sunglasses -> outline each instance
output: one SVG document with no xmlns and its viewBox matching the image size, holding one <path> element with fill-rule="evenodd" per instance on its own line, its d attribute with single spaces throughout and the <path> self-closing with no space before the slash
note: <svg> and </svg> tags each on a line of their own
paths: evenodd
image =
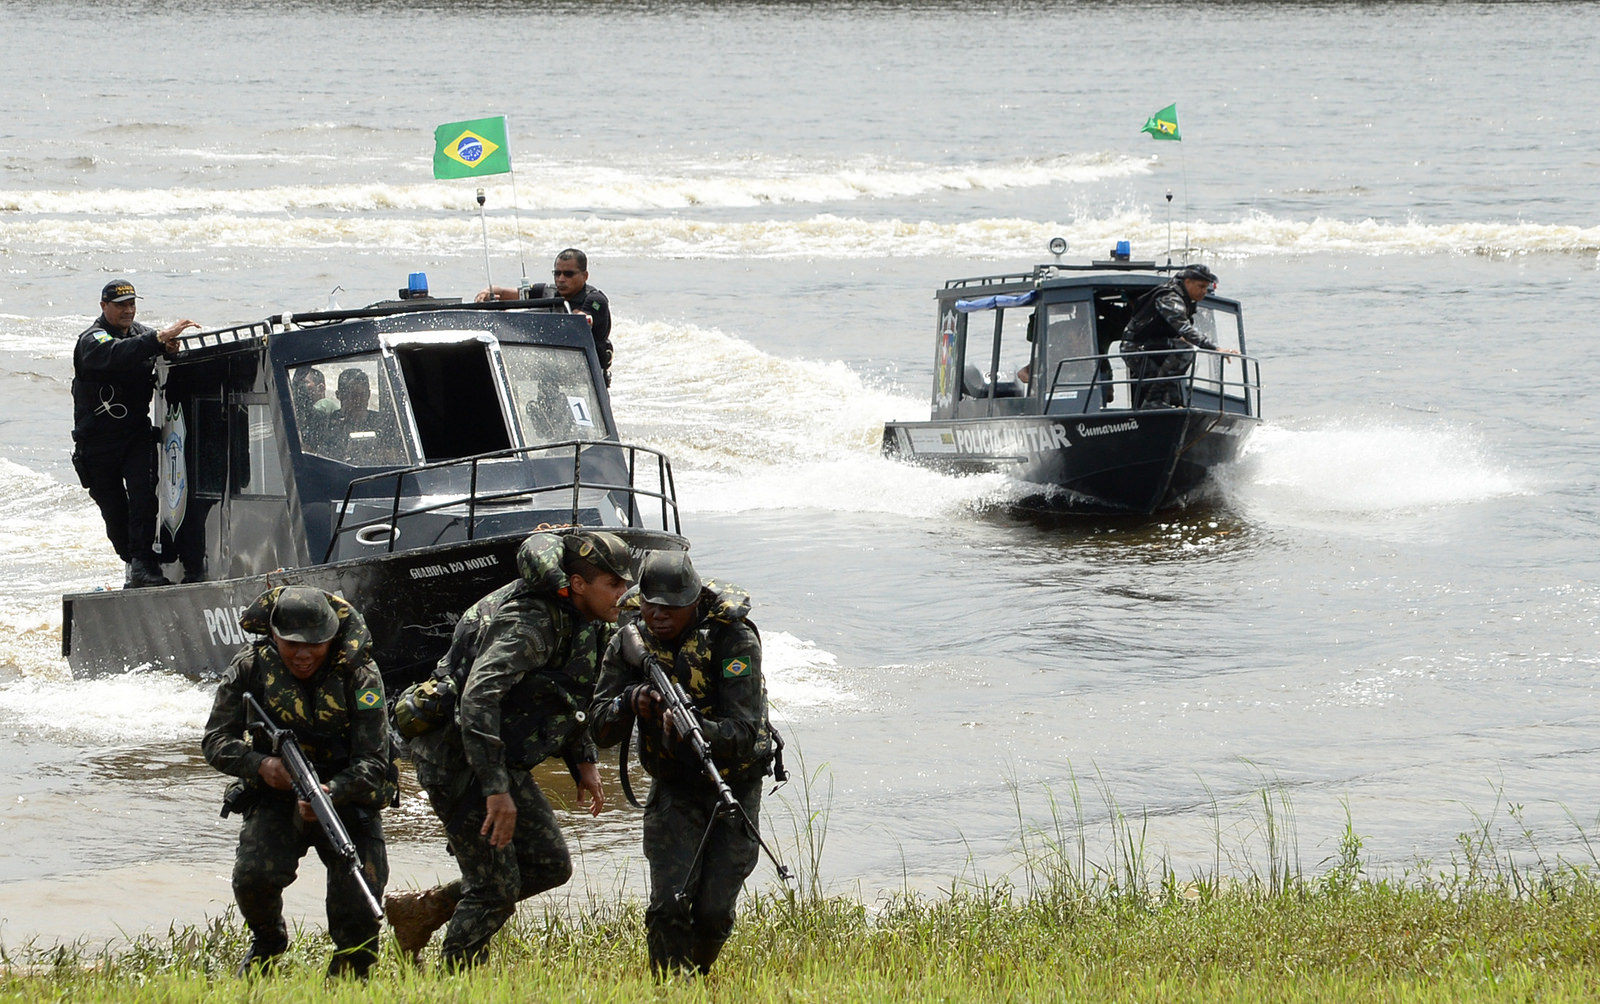
<svg viewBox="0 0 1600 1004">
<path fill-rule="evenodd" d="M 569 270 L 555 269 L 552 273 L 554 277 L 575 277 L 580 274 L 578 270 Z"/>
</svg>

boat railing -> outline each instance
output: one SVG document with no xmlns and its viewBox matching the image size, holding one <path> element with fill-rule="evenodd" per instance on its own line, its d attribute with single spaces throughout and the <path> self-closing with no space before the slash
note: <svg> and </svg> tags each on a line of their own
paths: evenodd
<svg viewBox="0 0 1600 1004">
<path fill-rule="evenodd" d="M 1059 396 L 1076 403 L 1080 413 L 1106 409 L 1095 402 L 1109 396 L 1112 401 L 1120 400 L 1122 409 L 1131 409 L 1136 387 L 1143 383 L 1176 384 L 1182 389 L 1182 397 L 1189 407 L 1195 407 L 1195 391 L 1214 396 L 1217 412 L 1225 412 L 1229 401 L 1239 402 L 1246 414 L 1259 417 L 1261 388 L 1258 361 L 1246 355 L 1195 348 L 1191 350 L 1195 358 L 1186 373 L 1171 376 L 1138 378 L 1132 375 L 1127 365 L 1129 359 L 1172 356 L 1174 349 L 1163 349 L 1074 357 L 1058 361 L 1044 401 L 1044 412 L 1050 414 Z M 1093 373 L 1088 379 L 1067 377 L 1085 370 Z M 1122 361 L 1124 376 L 1117 376 L 1112 363 Z M 1202 366 L 1202 359 L 1214 359 L 1216 364 Z"/>
<path fill-rule="evenodd" d="M 507 500 L 529 500 L 540 495 L 570 492 L 570 523 L 579 526 L 583 492 L 621 493 L 626 496 L 626 518 L 628 526 L 643 526 L 647 512 L 659 508 L 659 530 L 682 535 L 671 465 L 665 454 L 653 448 L 604 440 L 573 440 L 509 449 L 456 460 L 436 462 L 355 478 L 347 486 L 322 562 L 330 561 L 342 536 L 353 535 L 367 545 L 387 538 L 387 551 L 393 553 L 403 521 L 447 509 L 466 507 L 465 538 L 474 540 L 482 509 Z M 570 451 L 571 480 L 542 484 L 524 484 L 490 490 L 479 490 L 480 472 L 484 464 L 514 460 L 565 461 L 564 452 Z M 409 497 L 405 490 L 408 479 L 414 487 L 423 475 L 465 468 L 468 472 L 468 492 L 402 510 L 402 503 Z M 619 484 L 585 478 L 584 452 L 596 449 L 620 450 L 626 458 L 627 484 Z M 389 498 L 389 511 L 367 520 L 347 521 L 355 501 Z M 367 492 L 362 489 L 393 481 L 392 491 Z M 655 488 L 640 487 L 637 481 L 654 473 Z M 503 515 L 504 508 L 492 510 L 491 516 Z"/>
</svg>

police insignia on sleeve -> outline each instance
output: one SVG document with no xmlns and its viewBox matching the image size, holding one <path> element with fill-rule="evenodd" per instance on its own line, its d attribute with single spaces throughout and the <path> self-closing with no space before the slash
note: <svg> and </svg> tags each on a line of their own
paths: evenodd
<svg viewBox="0 0 1600 1004">
<path fill-rule="evenodd" d="M 381 692 L 373 687 L 361 691 L 356 695 L 355 702 L 358 707 L 369 710 L 380 706 L 384 703 Z"/>
<path fill-rule="evenodd" d="M 740 678 L 749 675 L 750 665 L 742 659 L 723 660 L 723 678 Z"/>
</svg>

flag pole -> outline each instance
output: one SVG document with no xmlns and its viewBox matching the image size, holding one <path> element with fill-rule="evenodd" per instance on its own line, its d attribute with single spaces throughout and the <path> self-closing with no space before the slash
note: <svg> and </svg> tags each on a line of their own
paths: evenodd
<svg viewBox="0 0 1600 1004">
<path fill-rule="evenodd" d="M 479 187 L 476 191 L 476 200 L 479 207 L 484 251 L 487 287 L 490 292 L 490 297 L 493 298 L 493 285 L 488 242 L 487 238 L 486 215 L 484 207 L 486 201 L 485 188 Z"/>
<path fill-rule="evenodd" d="M 1173 197 L 1173 193 L 1169 188 L 1165 195 L 1167 206 L 1167 241 L 1168 241 L 1166 265 L 1170 268 L 1171 264 L 1172 217 L 1171 213 Z"/>
<path fill-rule="evenodd" d="M 509 119 L 507 118 L 506 132 L 507 136 L 508 168 L 513 191 L 513 202 L 514 224 L 517 240 L 517 246 L 521 271 L 521 288 L 526 288 L 529 284 L 526 269 L 526 260 L 524 243 L 520 223 L 519 198 L 515 178 L 514 159 L 509 157 Z"/>
</svg>

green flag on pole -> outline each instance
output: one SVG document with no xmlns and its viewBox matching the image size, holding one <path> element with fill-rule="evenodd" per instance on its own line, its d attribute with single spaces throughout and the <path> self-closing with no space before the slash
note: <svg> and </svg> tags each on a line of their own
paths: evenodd
<svg viewBox="0 0 1600 1004">
<path fill-rule="evenodd" d="M 508 173 L 512 170 L 509 155 L 505 116 L 443 124 L 435 129 L 434 178 L 450 179 Z"/>
<path fill-rule="evenodd" d="M 1152 135 L 1153 139 L 1162 140 L 1181 141 L 1175 103 L 1164 108 L 1150 116 L 1141 131 Z"/>
</svg>

